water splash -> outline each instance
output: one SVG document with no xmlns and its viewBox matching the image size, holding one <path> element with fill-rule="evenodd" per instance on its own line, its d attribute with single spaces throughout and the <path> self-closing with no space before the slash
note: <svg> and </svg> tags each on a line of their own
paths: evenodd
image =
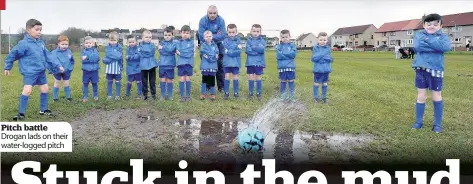
<svg viewBox="0 0 473 184">
<path fill-rule="evenodd" d="M 295 102 L 286 102 L 280 99 L 280 97 L 275 97 L 270 100 L 263 106 L 259 109 L 249 121 L 249 128 L 253 128 L 258 130 L 262 132 L 266 136 L 282 121 L 280 120 L 295 118 L 299 115 L 303 114 L 306 109 L 301 103 Z"/>
</svg>

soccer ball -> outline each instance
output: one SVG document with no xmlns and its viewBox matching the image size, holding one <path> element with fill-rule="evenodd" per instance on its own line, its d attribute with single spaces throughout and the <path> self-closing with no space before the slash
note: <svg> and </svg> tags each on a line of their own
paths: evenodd
<svg viewBox="0 0 473 184">
<path fill-rule="evenodd" d="M 244 129 L 238 136 L 238 141 L 240 148 L 247 152 L 255 152 L 262 151 L 263 149 L 264 141 L 264 137 L 263 133 L 255 129 Z"/>
</svg>

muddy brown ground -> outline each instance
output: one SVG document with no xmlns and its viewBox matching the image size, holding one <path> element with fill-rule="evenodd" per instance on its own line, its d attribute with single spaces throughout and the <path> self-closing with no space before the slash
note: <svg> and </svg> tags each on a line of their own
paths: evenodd
<svg viewBox="0 0 473 184">
<path fill-rule="evenodd" d="M 174 116 L 150 109 L 122 109 L 107 111 L 98 109 L 90 110 L 84 118 L 72 122 L 74 145 L 93 145 L 98 143 L 118 141 L 129 146 L 143 158 L 156 156 L 156 148 L 164 152 L 173 152 L 175 159 L 185 158 L 202 162 L 224 162 L 247 161 L 256 162 L 262 158 L 274 158 L 278 161 L 291 163 L 298 162 L 315 162 L 333 159 L 341 159 L 348 160 L 357 154 L 355 148 L 363 146 L 374 138 L 370 136 L 355 136 L 322 132 L 310 132 L 278 130 L 279 125 L 272 124 L 269 129 L 265 124 L 259 127 L 266 126 L 265 133 L 265 150 L 261 153 L 250 154 L 244 153 L 239 149 L 236 139 L 238 132 L 249 126 L 249 122 L 257 121 L 266 122 L 276 121 L 275 118 L 279 118 L 280 122 L 284 122 L 283 119 L 292 115 L 301 117 L 305 108 L 299 105 L 288 106 L 274 102 L 261 109 L 254 117 L 247 120 L 235 121 L 228 121 L 235 118 L 226 117 L 219 120 L 205 120 L 194 115 Z M 282 114 L 274 109 L 275 105 L 281 108 L 293 108 L 294 114 Z M 274 115 L 278 113 L 282 115 Z"/>
</svg>

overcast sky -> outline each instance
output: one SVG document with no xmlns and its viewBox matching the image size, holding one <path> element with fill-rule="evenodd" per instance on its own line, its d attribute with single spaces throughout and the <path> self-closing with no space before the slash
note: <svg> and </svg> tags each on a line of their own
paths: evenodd
<svg viewBox="0 0 473 184">
<path fill-rule="evenodd" d="M 323 31 L 331 34 L 340 27 L 344 27 L 370 24 L 374 24 L 378 29 L 383 23 L 420 18 L 427 13 L 452 14 L 473 11 L 473 1 L 416 1 L 388 0 L 378 1 L 370 0 L 348 1 L 318 1 L 314 0 L 298 1 L 202 1 L 195 0 L 181 1 L 119 0 L 7 0 L 7 10 L 1 12 L 1 27 L 4 33 L 10 28 L 12 33 L 16 33 L 18 29 L 23 28 L 27 19 L 34 18 L 40 20 L 43 24 L 43 34 L 57 34 L 68 27 L 76 27 L 98 31 L 102 29 L 117 28 L 134 30 L 144 27 L 150 29 L 160 28 L 162 24 L 174 25 L 178 29 L 185 24 L 190 24 L 193 29 L 197 29 L 200 18 L 205 15 L 208 6 L 213 4 L 217 6 L 219 13 L 225 20 L 226 24 L 233 23 L 237 25 L 241 32 L 246 34 L 252 24 L 257 23 L 262 25 L 264 33 L 276 37 L 278 32 L 265 30 L 276 30 L 289 29 L 294 37 L 307 32 L 317 33 Z"/>
</svg>

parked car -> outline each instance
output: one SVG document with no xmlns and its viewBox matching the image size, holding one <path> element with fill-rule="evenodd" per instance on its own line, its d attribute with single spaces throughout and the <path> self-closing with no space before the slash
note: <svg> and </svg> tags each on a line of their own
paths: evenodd
<svg viewBox="0 0 473 184">
<path fill-rule="evenodd" d="M 353 51 L 353 48 L 347 47 L 343 48 L 342 47 L 342 51 Z"/>
</svg>

